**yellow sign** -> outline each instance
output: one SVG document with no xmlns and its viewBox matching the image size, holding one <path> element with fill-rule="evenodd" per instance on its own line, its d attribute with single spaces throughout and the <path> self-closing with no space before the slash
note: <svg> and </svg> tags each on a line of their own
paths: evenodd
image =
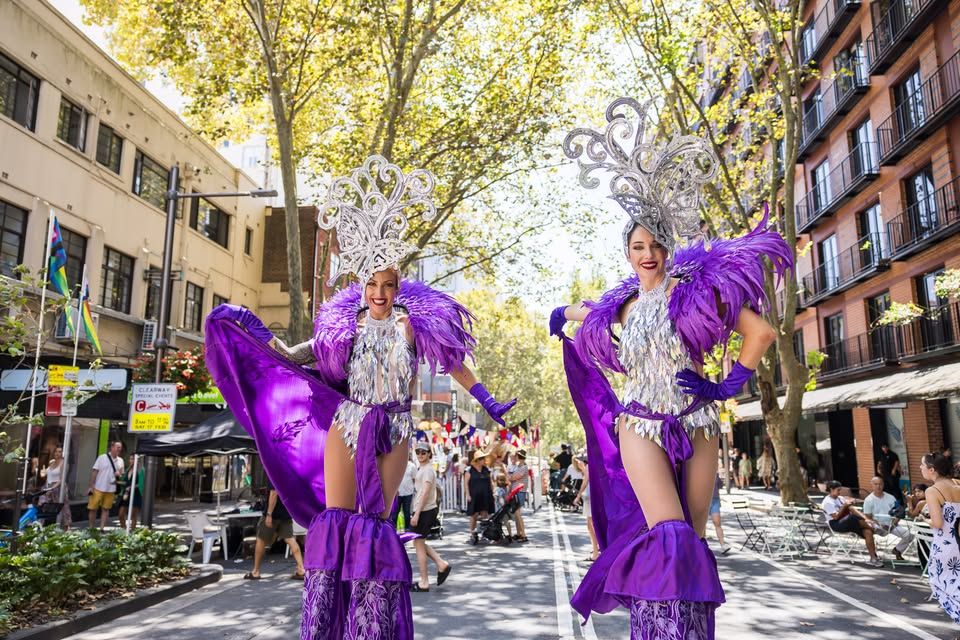
<svg viewBox="0 0 960 640">
<path fill-rule="evenodd" d="M 48 370 L 48 387 L 76 387 L 78 381 L 80 368 L 75 366 L 55 365 L 51 365 Z"/>
<path fill-rule="evenodd" d="M 129 432 L 165 432 L 170 430 L 170 414 L 166 413 L 160 413 L 144 414 L 134 414 L 129 425 Z"/>
</svg>

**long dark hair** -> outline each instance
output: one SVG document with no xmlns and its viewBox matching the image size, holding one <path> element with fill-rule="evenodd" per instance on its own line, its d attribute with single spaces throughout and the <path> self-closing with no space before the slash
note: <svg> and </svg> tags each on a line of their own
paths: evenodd
<svg viewBox="0 0 960 640">
<path fill-rule="evenodd" d="M 938 453 L 927 453 L 922 456 L 922 463 L 934 469 L 939 476 L 947 478 L 953 478 L 953 463 L 951 458 Z"/>
</svg>

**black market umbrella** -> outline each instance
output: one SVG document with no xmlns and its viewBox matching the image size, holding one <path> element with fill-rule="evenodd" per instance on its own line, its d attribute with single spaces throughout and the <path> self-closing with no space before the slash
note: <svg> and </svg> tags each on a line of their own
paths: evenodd
<svg viewBox="0 0 960 640">
<path fill-rule="evenodd" d="M 155 456 L 166 456 L 229 455 L 243 453 L 256 453 L 256 447 L 253 439 L 238 422 L 230 410 L 225 410 L 193 426 L 157 435 L 141 435 L 138 439 L 136 454 Z"/>
</svg>

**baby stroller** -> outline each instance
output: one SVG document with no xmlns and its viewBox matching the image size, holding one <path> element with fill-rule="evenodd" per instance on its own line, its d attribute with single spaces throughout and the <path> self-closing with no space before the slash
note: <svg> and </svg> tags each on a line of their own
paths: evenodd
<svg viewBox="0 0 960 640">
<path fill-rule="evenodd" d="M 505 498 L 503 505 L 490 517 L 480 522 L 481 530 L 481 535 L 492 542 L 506 541 L 509 545 L 510 540 L 504 536 L 503 529 L 504 521 L 511 516 L 519 507 L 519 502 L 516 497 L 518 493 L 524 489 L 522 483 L 510 491 Z"/>
<path fill-rule="evenodd" d="M 552 503 L 554 507 L 562 511 L 576 511 L 580 508 L 573 503 L 581 485 L 582 481 L 578 480 L 570 480 L 557 491 L 551 492 L 550 497 Z"/>
</svg>

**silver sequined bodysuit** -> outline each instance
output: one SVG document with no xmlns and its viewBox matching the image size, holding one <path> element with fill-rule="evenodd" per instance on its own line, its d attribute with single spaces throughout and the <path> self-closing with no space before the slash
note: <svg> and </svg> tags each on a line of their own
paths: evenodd
<svg viewBox="0 0 960 640">
<path fill-rule="evenodd" d="M 630 310 L 621 333 L 617 356 L 626 372 L 626 381 L 622 402 L 625 406 L 635 400 L 656 413 L 678 414 L 689 405 L 692 397 L 682 392 L 675 379 L 675 374 L 685 368 L 693 368 L 692 362 L 669 317 L 667 287 L 670 279 L 665 277 L 661 284 L 649 291 L 640 290 L 637 301 Z M 706 436 L 711 437 L 719 432 L 718 413 L 716 404 L 710 404 L 680 420 L 692 439 L 697 429 L 703 429 Z M 633 429 L 640 435 L 661 444 L 662 421 L 643 419 L 627 414 L 621 414 L 617 425 Z"/>
<path fill-rule="evenodd" d="M 405 335 L 404 313 L 395 309 L 389 318 L 377 320 L 364 313 L 358 320 L 356 333 L 348 366 L 348 381 L 350 397 L 354 402 L 342 402 L 334 417 L 334 423 L 340 430 L 344 441 L 351 451 L 355 451 L 361 422 L 369 409 L 364 405 L 388 403 L 392 401 L 407 402 L 411 396 L 410 386 L 415 372 L 415 354 Z M 410 411 L 388 414 L 391 428 L 391 442 L 395 445 L 411 435 L 413 431 L 413 421 Z"/>
</svg>

